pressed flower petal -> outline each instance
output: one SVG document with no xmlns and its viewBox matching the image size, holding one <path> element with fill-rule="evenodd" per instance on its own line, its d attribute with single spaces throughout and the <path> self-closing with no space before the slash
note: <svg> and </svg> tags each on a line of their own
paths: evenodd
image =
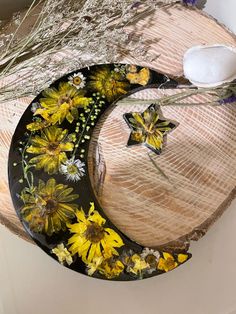
<svg viewBox="0 0 236 314">
<path fill-rule="evenodd" d="M 179 263 L 183 263 L 188 259 L 188 255 L 186 254 L 178 254 L 178 261 Z"/>
<path fill-rule="evenodd" d="M 109 241 L 107 242 L 112 242 L 113 245 L 111 246 L 118 247 L 123 246 L 124 244 L 122 239 L 121 238 L 113 229 L 109 228 L 105 228 L 105 231 L 107 235 L 105 236 L 106 242 Z"/>
<path fill-rule="evenodd" d="M 31 139 L 32 144 L 35 146 L 43 147 L 47 147 L 48 143 L 49 142 L 41 137 L 37 136 L 35 136 L 35 137 Z M 29 147 L 32 148 L 32 146 Z M 28 152 L 28 149 L 27 150 Z"/>
<path fill-rule="evenodd" d="M 79 222 L 86 222 L 86 217 L 84 212 L 82 208 L 80 210 L 76 211 L 76 216 Z"/>
<path fill-rule="evenodd" d="M 58 94 L 56 89 L 54 88 L 47 88 L 45 89 L 44 89 L 43 93 L 42 93 L 44 97 L 48 97 L 56 99 L 58 99 Z"/>
<path fill-rule="evenodd" d="M 72 151 L 74 147 L 74 144 L 72 143 L 61 143 L 59 146 L 62 151 Z"/>
<path fill-rule="evenodd" d="M 171 254 L 167 252 L 163 252 L 163 255 L 164 259 L 169 259 L 174 260 L 174 258 Z"/>
<path fill-rule="evenodd" d="M 89 221 L 91 221 L 100 224 L 98 225 L 103 225 L 106 221 L 97 211 L 93 211 L 93 214 L 89 217 Z"/>
<path fill-rule="evenodd" d="M 135 113 L 132 113 L 134 119 L 136 123 L 137 127 L 145 127 L 145 122 L 141 114 L 142 113 L 137 112 L 133 112 Z"/>
</svg>

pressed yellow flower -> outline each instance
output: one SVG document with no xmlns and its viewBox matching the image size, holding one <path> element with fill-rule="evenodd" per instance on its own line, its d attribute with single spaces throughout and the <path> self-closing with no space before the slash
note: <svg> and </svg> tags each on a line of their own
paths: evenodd
<svg viewBox="0 0 236 314">
<path fill-rule="evenodd" d="M 129 260 L 130 265 L 127 267 L 127 271 L 132 273 L 136 275 L 140 275 L 141 276 L 143 271 L 145 271 L 149 269 L 150 267 L 148 263 L 143 259 L 142 259 L 140 255 L 136 254 L 135 254 L 130 257 L 130 262 Z"/>
<path fill-rule="evenodd" d="M 177 259 L 179 263 L 183 263 L 189 259 L 189 255 L 187 254 L 178 254 Z"/>
<path fill-rule="evenodd" d="M 163 271 L 167 272 L 171 270 L 172 270 L 178 266 L 178 263 L 176 262 L 174 257 L 170 253 L 164 252 L 163 253 L 163 259 L 162 256 L 159 260 L 158 267 L 159 270 L 163 270 Z"/>
<path fill-rule="evenodd" d="M 118 97 L 127 93 L 130 87 L 130 85 L 125 79 L 122 74 L 122 73 L 111 70 L 109 66 L 105 65 L 105 66 L 98 68 L 91 74 L 89 78 L 90 80 L 88 83 L 88 87 L 92 90 L 99 92 L 106 97 L 109 102 L 110 100 L 110 102 L 114 100 Z"/>
<path fill-rule="evenodd" d="M 29 223 L 29 227 L 32 231 L 41 233 L 45 233 L 51 235 L 60 231 L 61 230 L 66 231 L 66 224 L 71 221 L 71 219 L 75 217 L 75 210 L 78 208 L 76 204 L 70 203 L 78 198 L 78 194 L 70 194 L 73 192 L 73 188 L 70 188 L 66 185 L 60 184 L 56 184 L 55 179 L 51 178 L 46 183 L 41 180 L 39 180 L 38 186 L 34 188 L 33 193 L 23 191 L 21 194 L 21 198 L 25 205 L 21 209 L 21 213 L 24 220 Z"/>
<path fill-rule="evenodd" d="M 43 98 L 40 99 L 41 108 L 36 110 L 35 115 L 41 115 L 46 121 L 50 121 L 53 125 L 57 123 L 61 124 L 65 118 L 70 124 L 76 119 L 78 119 L 78 108 L 83 108 L 89 105 L 92 99 L 85 96 L 85 91 L 81 90 L 78 90 L 75 86 L 71 85 L 67 82 L 60 82 L 58 89 L 54 88 L 49 88 L 44 90 L 43 94 Z"/>
<path fill-rule="evenodd" d="M 132 84 L 138 84 L 143 86 L 147 85 L 150 79 L 150 70 L 147 68 L 142 68 L 138 73 L 137 71 L 137 67 L 135 70 L 135 66 L 130 66 L 128 69 L 129 72 L 127 73 L 126 77 L 128 81 Z"/>
<path fill-rule="evenodd" d="M 117 277 L 124 271 L 124 264 L 119 260 L 115 259 L 111 257 L 112 258 L 103 261 L 99 267 L 99 272 L 107 278 L 110 279 Z"/>
<path fill-rule="evenodd" d="M 71 245 L 69 249 L 73 256 L 76 252 L 82 259 L 86 263 L 90 263 L 94 260 L 92 259 L 101 257 L 105 253 L 104 250 L 110 249 L 113 255 L 119 255 L 115 248 L 118 248 L 124 245 L 124 244 L 121 238 L 115 231 L 110 228 L 103 227 L 106 221 L 94 208 L 94 203 L 91 203 L 91 206 L 88 215 L 86 216 L 83 209 L 76 211 L 76 215 L 78 223 L 72 224 L 68 224 L 68 229 L 69 227 L 71 233 L 75 234 L 69 239 L 68 244 Z"/>
<path fill-rule="evenodd" d="M 57 128 L 56 126 L 51 126 L 41 131 L 41 136 L 36 135 L 36 136 L 31 138 L 31 147 L 27 148 L 27 152 L 33 154 L 39 155 L 30 159 L 30 163 L 35 165 L 36 169 L 44 169 L 47 173 L 52 174 L 56 173 L 58 171 L 61 164 L 67 162 L 67 157 L 66 152 L 72 151 L 74 147 L 73 143 L 69 141 L 68 136 L 68 131 L 61 128 Z"/>
<path fill-rule="evenodd" d="M 128 141 L 128 146 L 143 143 L 149 148 L 153 151 L 159 154 L 161 152 L 164 140 L 164 136 L 178 125 L 177 123 L 166 119 L 162 117 L 160 110 L 160 106 L 153 104 L 147 108 L 143 113 L 137 112 L 128 113 L 124 115 L 124 117 L 128 125 L 131 129 L 131 133 L 130 137 Z"/>
<path fill-rule="evenodd" d="M 92 276 L 94 273 L 95 272 L 97 271 L 103 260 L 103 257 L 101 256 L 99 257 L 92 258 L 94 259 L 89 263 L 87 265 L 87 272 L 89 276 Z"/>
<path fill-rule="evenodd" d="M 58 261 L 62 264 L 66 263 L 65 262 L 69 265 L 72 264 L 73 260 L 71 255 L 70 253 L 64 245 L 63 243 L 59 244 L 58 243 L 57 247 L 56 247 L 52 249 L 52 253 L 56 255 L 58 259 Z"/>
</svg>

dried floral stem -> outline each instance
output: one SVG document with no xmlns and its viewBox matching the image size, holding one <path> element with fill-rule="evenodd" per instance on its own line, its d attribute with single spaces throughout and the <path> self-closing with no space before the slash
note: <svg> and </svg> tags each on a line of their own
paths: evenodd
<svg viewBox="0 0 236 314">
<path fill-rule="evenodd" d="M 235 82 L 231 82 L 233 83 L 229 83 L 213 88 L 201 88 L 191 87 L 191 90 L 184 91 L 173 95 L 165 96 L 159 98 L 153 99 L 142 99 L 128 98 L 119 101 L 119 104 L 129 105 L 130 104 L 137 104 L 154 103 L 158 103 L 162 106 L 194 106 L 205 105 L 216 106 L 221 104 L 219 100 L 221 100 L 220 95 L 224 95 L 223 99 L 230 95 L 235 88 L 235 95 L 236 93 Z M 184 100 L 197 95 L 206 95 L 217 98 L 217 100 L 201 103 L 181 102 Z"/>
<path fill-rule="evenodd" d="M 159 103 L 161 102 L 161 98 L 151 99 L 141 99 L 129 98 L 125 98 L 127 99 L 122 101 L 122 100 L 117 103 L 120 105 L 126 105 L 143 104 Z M 164 107 L 167 106 L 178 106 L 182 107 L 195 106 L 217 106 L 221 105 L 220 103 L 216 101 L 211 101 L 213 102 L 195 103 L 186 103 L 182 102 L 178 103 L 177 102 L 169 103 L 164 103 L 160 104 Z"/>
<path fill-rule="evenodd" d="M 171 184 L 172 184 L 172 183 L 169 178 L 161 168 L 162 167 L 158 166 L 156 162 L 148 152 L 147 154 L 151 162 L 161 175 Z"/>
<path fill-rule="evenodd" d="M 88 125 L 88 123 L 95 109 L 95 107 L 97 103 L 98 102 L 95 102 L 92 107 L 88 116 L 80 133 L 78 141 L 76 143 L 74 151 L 72 155 L 72 158 L 74 158 L 76 154 L 77 150 L 82 139 L 86 130 L 86 128 Z"/>
<path fill-rule="evenodd" d="M 121 56 L 128 53 L 135 58 L 136 50 L 139 54 L 139 59 L 141 58 L 140 49 L 143 49 L 143 56 L 147 59 L 148 44 L 141 37 L 138 42 L 136 38 L 132 39 L 124 30 L 125 26 L 135 22 L 140 19 L 145 15 L 151 16 L 155 8 L 162 7 L 179 2 L 175 0 L 154 2 L 153 0 L 145 0 L 140 3 L 133 3 L 128 0 L 122 0 L 113 5 L 111 0 L 96 0 L 84 1 L 60 0 L 56 1 L 48 0 L 34 0 L 16 28 L 15 32 L 7 40 L 5 34 L 0 35 L 0 40 L 5 41 L 3 48 L 1 48 L 0 67 L 0 80 L 4 79 L 7 85 L 0 87 L 0 101 L 3 101 L 29 95 L 35 95 L 41 90 L 48 86 L 56 79 L 69 72 L 92 63 L 102 63 L 119 60 Z M 23 24 L 27 23 L 27 18 L 32 16 L 36 7 L 42 9 L 37 15 L 34 23 L 28 35 L 23 38 L 19 38 L 20 31 Z M 53 57 L 64 48 L 68 48 L 75 53 L 65 55 L 63 60 L 57 60 Z M 17 81 L 12 76 L 14 75 L 18 75 Z M 9 78 L 10 84 L 7 83 Z"/>
<path fill-rule="evenodd" d="M 33 166 L 29 166 L 25 159 L 25 156 L 26 150 L 31 138 L 31 135 L 30 135 L 25 145 L 24 146 L 23 150 L 21 152 L 21 164 L 23 173 L 23 177 L 26 181 L 30 190 L 32 190 L 34 186 L 34 178 L 32 172 L 28 169 L 35 167 Z M 30 175 L 30 179 L 29 180 L 28 174 Z"/>
</svg>

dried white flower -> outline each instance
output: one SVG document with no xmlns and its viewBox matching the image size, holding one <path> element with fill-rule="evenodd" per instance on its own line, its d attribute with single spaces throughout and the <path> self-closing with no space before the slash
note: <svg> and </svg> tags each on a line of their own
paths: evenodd
<svg viewBox="0 0 236 314">
<path fill-rule="evenodd" d="M 146 271 L 150 274 L 156 270 L 157 268 L 157 264 L 159 260 L 160 256 L 160 254 L 159 252 L 152 249 L 146 248 L 145 247 L 140 255 L 143 260 L 145 260 L 145 262 L 149 264 L 150 268 Z"/>
<path fill-rule="evenodd" d="M 80 89 L 84 87 L 86 83 L 85 82 L 85 78 L 81 72 L 78 72 L 74 74 L 68 78 L 70 86 L 71 85 L 72 85 L 78 89 Z"/>
<path fill-rule="evenodd" d="M 63 164 L 60 167 L 60 172 L 65 175 L 67 180 L 72 181 L 78 181 L 82 178 L 81 177 L 85 175 L 85 163 L 78 159 L 74 160 L 75 159 L 72 159 L 68 160 Z"/>
</svg>

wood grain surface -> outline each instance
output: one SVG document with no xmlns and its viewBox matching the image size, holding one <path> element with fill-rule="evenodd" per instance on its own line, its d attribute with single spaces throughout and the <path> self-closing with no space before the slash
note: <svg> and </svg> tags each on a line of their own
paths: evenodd
<svg viewBox="0 0 236 314">
<path fill-rule="evenodd" d="M 94 188 L 106 213 L 117 226 L 132 239 L 146 245 L 158 247 L 165 246 L 188 246 L 189 239 L 197 239 L 206 232 L 208 228 L 225 209 L 231 199 L 235 196 L 236 146 L 236 110 L 233 106 L 215 107 L 167 107 L 163 109 L 164 116 L 179 121 L 181 125 L 168 136 L 168 143 L 162 155 L 158 157 L 152 155 L 157 163 L 169 178 L 165 179 L 153 166 L 147 154 L 147 149 L 140 146 L 127 148 L 126 143 L 129 135 L 129 131 L 121 115 L 132 110 L 141 111 L 148 106 L 145 104 L 128 106 L 123 103 L 115 105 L 102 119 L 97 126 L 91 143 L 89 162 L 91 179 L 94 183 Z M 193 45 L 222 43 L 235 46 L 235 38 L 230 32 L 211 18 L 197 10 L 189 9 L 177 5 L 167 10 L 159 10 L 139 23 L 128 28 L 135 35 L 141 34 L 151 42 L 149 53 L 159 54 L 159 58 L 150 63 L 126 56 L 120 61 L 144 65 L 175 77 L 183 75 L 182 60 L 184 52 Z M 8 188 L 7 171 L 8 150 L 13 132 L 21 116 L 32 99 L 24 98 L 0 105 L 1 118 L 0 131 L 0 196 L 1 202 L 0 221 L 16 234 L 28 240 L 29 239 L 16 215 L 12 205 Z M 161 91 L 153 90 L 148 90 L 139 95 L 134 96 L 146 99 L 160 96 Z M 205 98 L 199 97 L 191 101 L 205 102 Z"/>
<path fill-rule="evenodd" d="M 90 147 L 90 154 L 89 165 L 91 180 L 94 184 L 94 188 L 101 204 L 110 219 L 126 234 L 134 240 L 146 246 L 159 247 L 165 246 L 182 248 L 188 246 L 189 240 L 201 237 L 226 207 L 221 205 L 232 195 L 236 181 L 236 105 L 215 107 L 202 105 L 191 107 L 170 106 L 162 108 L 164 117 L 180 122 L 179 126 L 167 136 L 167 144 L 160 156 L 150 152 L 145 146 L 126 146 L 130 132 L 123 118 L 123 114 L 131 111 L 140 112 L 147 108 L 150 102 L 134 105 L 122 101 L 109 110 L 96 127 Z M 135 94 L 136 97 L 147 99 L 158 99 L 162 92 L 155 90 L 148 90 Z M 207 97 L 195 97 L 192 101 L 207 102 Z M 149 156 L 156 162 L 157 169 L 153 164 Z"/>
</svg>

